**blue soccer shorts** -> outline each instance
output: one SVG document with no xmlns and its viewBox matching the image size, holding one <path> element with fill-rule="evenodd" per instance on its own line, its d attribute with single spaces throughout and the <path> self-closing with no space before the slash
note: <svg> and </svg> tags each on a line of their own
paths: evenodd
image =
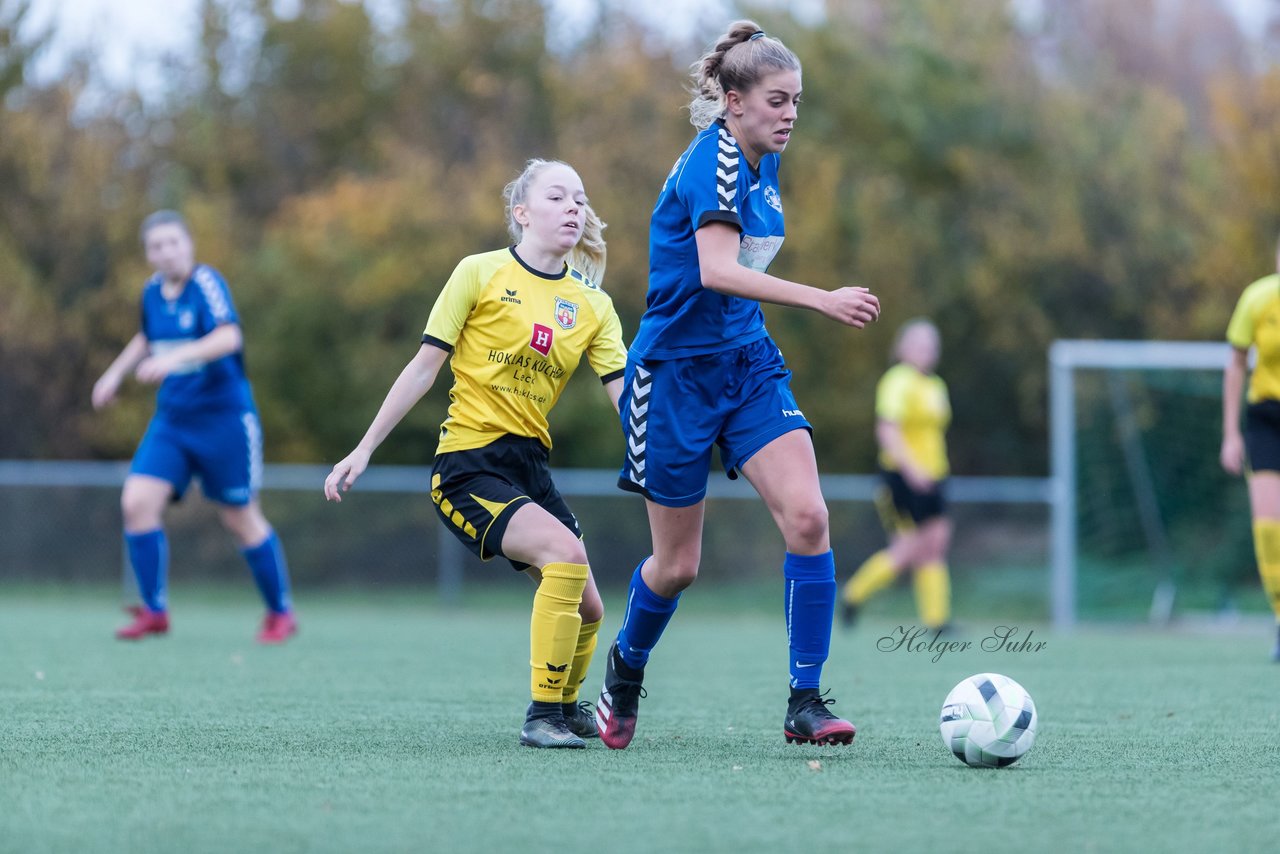
<svg viewBox="0 0 1280 854">
<path fill-rule="evenodd" d="M 638 493 L 668 508 L 695 505 L 705 498 L 713 446 L 718 446 L 722 463 L 730 478 L 735 478 L 743 465 L 769 442 L 794 429 L 813 429 L 800 410 L 790 386 L 791 374 L 774 342 L 768 336 L 737 349 L 681 359 L 643 361 L 629 357 L 625 373 L 623 394 L 619 402 L 627 453 L 618 482 L 620 488 Z"/>
<path fill-rule="evenodd" d="M 204 494 L 212 501 L 231 506 L 246 506 L 260 489 L 262 466 L 262 432 L 256 411 L 203 413 L 183 418 L 170 417 L 157 413 L 153 418 L 137 449 L 130 468 L 130 474 L 146 475 L 167 481 L 174 487 L 176 501 L 182 497 L 193 476 L 199 476 Z"/>
</svg>

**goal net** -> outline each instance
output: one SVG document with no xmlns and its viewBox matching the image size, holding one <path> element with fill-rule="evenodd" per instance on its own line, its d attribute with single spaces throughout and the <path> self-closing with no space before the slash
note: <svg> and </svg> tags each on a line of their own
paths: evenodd
<svg viewBox="0 0 1280 854">
<path fill-rule="evenodd" d="M 1058 341 L 1051 347 L 1052 613 L 1056 624 L 1069 625 L 1077 619 L 1144 618 L 1165 623 L 1177 613 L 1232 610 L 1258 602 L 1246 487 L 1242 480 L 1225 475 L 1218 462 L 1221 433 L 1221 378 L 1230 351 L 1227 344 L 1196 342 Z"/>
</svg>

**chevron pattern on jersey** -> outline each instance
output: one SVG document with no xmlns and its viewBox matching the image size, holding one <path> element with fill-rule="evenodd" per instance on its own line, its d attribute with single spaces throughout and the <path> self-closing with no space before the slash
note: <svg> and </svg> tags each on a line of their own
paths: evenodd
<svg viewBox="0 0 1280 854">
<path fill-rule="evenodd" d="M 739 164 L 739 153 L 735 140 L 727 128 L 721 126 L 719 133 L 717 163 L 717 194 L 720 209 L 738 214 L 736 201 Z"/>
<path fill-rule="evenodd" d="M 628 479 L 642 487 L 646 486 L 646 448 L 647 418 L 652 387 L 651 373 L 637 364 L 628 406 L 627 456 Z"/>
</svg>

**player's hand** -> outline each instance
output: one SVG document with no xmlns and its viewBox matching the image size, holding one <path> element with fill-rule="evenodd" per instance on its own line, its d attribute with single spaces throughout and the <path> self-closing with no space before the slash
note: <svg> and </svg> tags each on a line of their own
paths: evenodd
<svg viewBox="0 0 1280 854">
<path fill-rule="evenodd" d="M 878 298 L 866 287 L 845 287 L 829 292 L 821 310 L 824 315 L 843 324 L 861 329 L 868 323 L 873 322 L 879 317 L 880 305 Z"/>
<path fill-rule="evenodd" d="M 936 481 L 921 470 L 913 466 L 903 466 L 901 469 L 901 474 L 904 480 L 912 490 L 918 493 L 932 493 L 936 485 Z"/>
<path fill-rule="evenodd" d="M 162 382 L 176 367 L 175 363 L 165 355 L 147 357 L 140 362 L 135 371 L 135 377 L 141 382 L 153 384 Z"/>
<path fill-rule="evenodd" d="M 342 493 L 348 491 L 358 478 L 367 468 L 370 457 L 369 453 L 358 448 L 345 458 L 336 464 L 326 478 L 324 486 L 324 493 L 327 500 L 341 502 L 342 498 Z"/>
<path fill-rule="evenodd" d="M 113 402 L 121 383 L 121 378 L 113 373 L 103 375 L 95 384 L 92 391 L 92 404 L 94 408 L 99 410 Z"/>
<path fill-rule="evenodd" d="M 1243 469 L 1245 453 L 1244 444 L 1242 438 L 1239 434 L 1224 437 L 1220 452 L 1220 462 L 1223 469 L 1231 475 L 1240 475 Z"/>
</svg>

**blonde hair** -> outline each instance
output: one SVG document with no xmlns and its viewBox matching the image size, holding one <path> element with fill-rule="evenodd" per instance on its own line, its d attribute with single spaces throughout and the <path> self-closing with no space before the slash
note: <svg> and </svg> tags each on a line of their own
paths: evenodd
<svg viewBox="0 0 1280 854">
<path fill-rule="evenodd" d="M 570 253 L 568 260 L 571 265 L 597 284 L 602 281 L 606 265 L 606 244 L 602 232 L 607 226 L 590 206 L 586 205 L 584 226 L 578 242 Z M 509 234 L 515 244 L 519 244 L 523 236 L 523 228 L 514 216 L 514 207 L 526 204 L 529 189 L 537 175 L 550 166 L 557 165 L 573 168 L 563 161 L 532 158 L 518 177 L 506 185 L 503 192 Z"/>
<path fill-rule="evenodd" d="M 690 121 L 700 131 L 725 114 L 725 92 L 732 91 L 745 93 L 755 86 L 768 70 L 802 70 L 798 57 L 778 39 L 767 36 L 757 24 L 750 20 L 739 20 L 730 25 L 727 32 L 718 39 L 713 48 L 701 57 L 691 68 L 693 98 L 689 105 Z"/>
</svg>

